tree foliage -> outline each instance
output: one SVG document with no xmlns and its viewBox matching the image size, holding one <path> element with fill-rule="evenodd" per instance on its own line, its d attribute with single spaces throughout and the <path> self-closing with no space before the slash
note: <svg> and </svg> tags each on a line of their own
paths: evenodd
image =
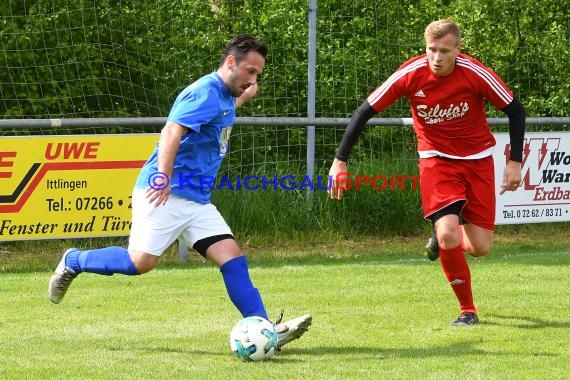
<svg viewBox="0 0 570 380">
<path fill-rule="evenodd" d="M 164 116 L 177 92 L 193 80 L 217 67 L 220 52 L 227 40 L 237 33 L 251 33 L 267 41 L 270 47 L 270 54 L 262 80 L 263 94 L 244 110 L 245 115 L 268 116 L 305 116 L 307 107 L 307 74 L 308 2 L 298 0 L 211 0 L 207 1 L 169 0 L 123 0 L 119 1 L 71 0 L 56 2 L 52 0 L 4 1 L 0 6 L 0 38 L 6 66 L 0 73 L 1 92 L 0 112 L 4 118 L 35 117 L 97 117 Z M 317 12 L 317 117 L 345 117 L 404 60 L 423 51 L 423 29 L 430 20 L 445 17 L 455 18 L 463 29 L 463 50 L 487 64 L 505 79 L 522 100 L 530 116 L 568 116 L 570 112 L 568 64 L 570 60 L 569 4 L 557 0 L 521 1 L 505 0 L 442 1 L 413 0 L 402 3 L 384 1 L 350 0 L 319 1 Z M 385 116 L 407 116 L 406 103 L 391 108 Z"/>
</svg>

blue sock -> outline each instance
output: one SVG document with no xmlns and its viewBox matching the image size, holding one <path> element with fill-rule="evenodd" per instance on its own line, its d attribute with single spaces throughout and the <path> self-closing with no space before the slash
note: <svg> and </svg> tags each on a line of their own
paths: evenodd
<svg viewBox="0 0 570 380">
<path fill-rule="evenodd" d="M 111 276 L 116 273 L 128 275 L 138 275 L 139 273 L 129 256 L 127 249 L 115 246 L 105 248 L 82 251 L 71 251 L 66 258 L 66 266 L 77 272 L 87 272 Z"/>
<path fill-rule="evenodd" d="M 239 256 L 223 264 L 220 268 L 227 291 L 230 299 L 241 313 L 243 317 L 258 316 L 268 319 L 268 317 L 259 292 L 254 286 L 249 275 L 247 261 L 245 256 Z"/>
</svg>

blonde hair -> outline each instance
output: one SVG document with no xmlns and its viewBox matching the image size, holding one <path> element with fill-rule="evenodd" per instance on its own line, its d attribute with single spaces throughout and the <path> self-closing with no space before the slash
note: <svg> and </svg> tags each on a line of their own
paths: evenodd
<svg viewBox="0 0 570 380">
<path fill-rule="evenodd" d="M 442 19 L 431 22 L 426 28 L 424 35 L 427 42 L 428 39 L 439 39 L 450 33 L 455 37 L 456 37 L 457 43 L 460 43 L 461 37 L 461 31 L 458 24 L 455 21 L 447 19 Z"/>
</svg>

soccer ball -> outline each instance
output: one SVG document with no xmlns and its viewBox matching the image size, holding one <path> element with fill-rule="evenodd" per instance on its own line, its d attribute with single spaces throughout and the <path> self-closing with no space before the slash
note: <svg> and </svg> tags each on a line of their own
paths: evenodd
<svg viewBox="0 0 570 380">
<path fill-rule="evenodd" d="M 278 335 L 272 323 L 262 317 L 255 316 L 244 318 L 236 323 L 230 334 L 230 343 L 231 349 L 238 358 L 243 361 L 257 361 L 268 360 L 275 354 L 278 340 Z"/>
</svg>

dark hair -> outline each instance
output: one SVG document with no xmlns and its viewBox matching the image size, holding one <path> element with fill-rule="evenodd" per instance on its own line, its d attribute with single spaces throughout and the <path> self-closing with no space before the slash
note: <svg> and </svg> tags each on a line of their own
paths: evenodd
<svg viewBox="0 0 570 380">
<path fill-rule="evenodd" d="M 233 55 L 236 59 L 236 63 L 238 63 L 245 58 L 246 55 L 251 51 L 255 51 L 265 58 L 268 53 L 268 49 L 267 45 L 263 42 L 250 35 L 244 34 L 246 35 L 239 35 L 230 40 L 225 47 L 222 53 L 220 60 L 220 67 L 223 65 L 226 59 L 229 55 Z"/>
</svg>

